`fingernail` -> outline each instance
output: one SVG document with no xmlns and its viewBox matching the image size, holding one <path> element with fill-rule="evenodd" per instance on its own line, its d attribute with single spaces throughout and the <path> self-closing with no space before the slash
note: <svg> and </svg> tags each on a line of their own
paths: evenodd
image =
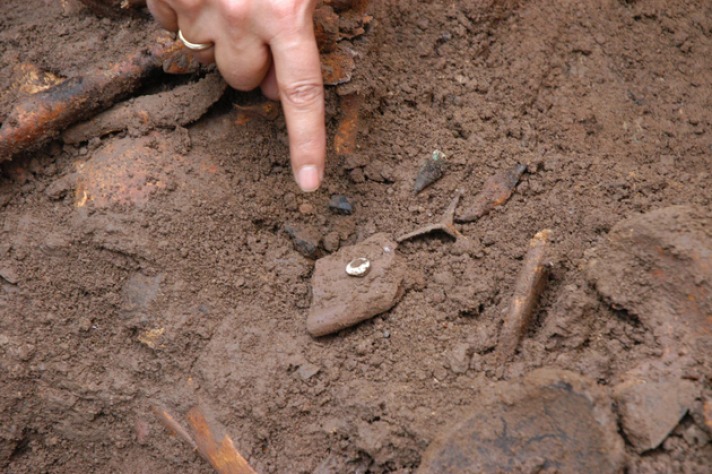
<svg viewBox="0 0 712 474">
<path fill-rule="evenodd" d="M 314 165 L 304 165 L 298 170 L 296 180 L 303 192 L 311 192 L 317 190 L 320 185 L 320 174 L 317 167 Z"/>
</svg>

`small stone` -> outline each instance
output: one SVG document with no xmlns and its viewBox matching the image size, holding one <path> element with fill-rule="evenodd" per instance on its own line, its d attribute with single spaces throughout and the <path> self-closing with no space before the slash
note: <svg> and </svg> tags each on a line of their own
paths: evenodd
<svg viewBox="0 0 712 474">
<path fill-rule="evenodd" d="M 163 338 L 165 332 L 165 328 L 161 327 L 162 328 L 155 328 L 142 331 L 137 337 L 138 341 L 150 348 L 153 349 L 161 348 L 161 342 Z"/>
<path fill-rule="evenodd" d="M 340 195 L 335 195 L 330 198 L 329 204 L 329 208 L 333 211 L 338 214 L 347 215 L 351 215 L 353 212 L 353 207 L 350 201 L 346 196 Z"/>
<path fill-rule="evenodd" d="M 363 169 L 364 168 L 359 167 L 354 169 L 349 172 L 349 177 L 353 183 L 357 184 L 364 183 L 365 181 L 365 175 Z"/>
<path fill-rule="evenodd" d="M 466 373 L 469 367 L 471 355 L 472 355 L 472 347 L 466 343 L 458 343 L 449 353 L 447 358 L 450 368 L 454 373 L 459 374 Z"/>
<path fill-rule="evenodd" d="M 76 185 L 78 174 L 76 173 L 71 173 L 55 180 L 45 188 L 44 193 L 47 197 L 53 200 L 61 199 L 72 191 Z"/>
<path fill-rule="evenodd" d="M 706 445 L 710 440 L 710 436 L 706 432 L 701 429 L 695 424 L 691 424 L 682 434 L 683 437 L 689 446 L 693 448 L 700 448 Z"/>
<path fill-rule="evenodd" d="M 13 285 L 17 284 L 19 280 L 17 273 L 14 268 L 7 266 L 0 266 L 0 278 Z"/>
<path fill-rule="evenodd" d="M 80 331 L 84 332 L 88 332 L 91 328 L 93 323 L 92 323 L 91 319 L 90 319 L 86 317 L 81 317 L 77 322 L 77 326 Z"/>
<path fill-rule="evenodd" d="M 302 380 L 306 381 L 310 379 L 321 371 L 320 367 L 310 363 L 306 363 L 301 365 L 297 370 L 297 373 Z"/>
<path fill-rule="evenodd" d="M 323 336 L 353 325 L 389 310 L 398 302 L 404 291 L 404 279 L 406 272 L 405 261 L 394 251 L 398 245 L 385 234 L 377 234 L 356 245 L 341 248 L 338 252 L 317 260 L 312 278 L 312 292 L 313 298 L 307 321 L 307 330 L 314 337 Z M 353 278 L 345 273 L 344 268 L 353 258 L 367 258 L 371 263 L 371 271 L 364 278 Z M 392 251 L 384 252 L 383 247 L 389 247 Z"/>
<path fill-rule="evenodd" d="M 328 233 L 323 237 L 322 242 L 323 247 L 327 252 L 332 253 L 338 250 L 340 245 L 340 236 L 338 232 L 333 231 Z"/>
<path fill-rule="evenodd" d="M 311 203 L 305 202 L 301 204 L 300 204 L 298 208 L 299 212 L 304 215 L 313 215 L 315 212 L 315 208 Z"/>
<path fill-rule="evenodd" d="M 318 246 L 321 239 L 319 234 L 315 230 L 297 225 L 287 224 L 284 228 L 285 232 L 291 237 L 295 250 L 307 258 L 313 259 L 317 257 Z"/>
</svg>

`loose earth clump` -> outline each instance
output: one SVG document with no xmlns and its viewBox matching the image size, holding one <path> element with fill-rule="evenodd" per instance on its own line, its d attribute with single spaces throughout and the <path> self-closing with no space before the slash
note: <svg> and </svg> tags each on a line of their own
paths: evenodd
<svg viewBox="0 0 712 474">
<path fill-rule="evenodd" d="M 123 1 L 7 0 L 0 18 L 0 117 L 2 129 L 0 179 L 0 472 L 92 472 L 211 473 L 217 453 L 262 473 L 443 472 L 444 466 L 506 472 L 583 472 L 593 465 L 612 472 L 708 472 L 712 461 L 711 250 L 712 7 L 704 1 L 629 1 L 321 2 L 317 20 L 327 88 L 327 119 L 330 147 L 324 187 L 303 195 L 292 181 L 284 122 L 278 106 L 258 94 L 228 91 L 213 71 L 191 64 L 133 0 L 131 11 L 97 17 Z M 41 129 L 24 106 L 93 74 L 81 91 L 88 106 L 65 110 L 64 121 Z M 109 101 L 100 72 L 148 50 L 139 82 L 120 82 Z M 416 186 L 417 175 L 438 149 L 446 161 L 428 171 L 427 186 Z M 373 265 L 363 277 L 348 276 L 345 265 L 363 256 Z M 550 228 L 540 259 L 528 251 L 533 236 Z M 527 311 L 513 311 L 520 295 L 526 295 Z M 28 125 L 34 136 L 13 133 Z"/>
</svg>

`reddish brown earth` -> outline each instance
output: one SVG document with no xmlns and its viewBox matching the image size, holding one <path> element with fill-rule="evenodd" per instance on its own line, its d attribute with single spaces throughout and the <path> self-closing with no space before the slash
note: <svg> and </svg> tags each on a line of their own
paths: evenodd
<svg viewBox="0 0 712 474">
<path fill-rule="evenodd" d="M 609 465 L 633 473 L 672 472 L 707 473 L 712 462 L 711 303 L 712 35 L 712 7 L 708 1 L 426 1 L 374 2 L 375 22 L 358 44 L 363 50 L 354 80 L 338 92 L 358 91 L 364 96 L 357 154 L 342 159 L 330 153 L 324 187 L 314 194 L 300 194 L 291 177 L 284 121 L 237 116 L 231 105 L 260 102 L 258 94 L 230 93 L 194 125 L 148 130 L 139 123 L 123 132 L 69 146 L 59 139 L 2 165 L 0 184 L 0 471 L 11 473 L 129 472 L 138 473 L 213 472 L 206 462 L 161 426 L 151 407 L 162 406 L 179 420 L 198 403 L 260 473 L 416 472 L 427 447 L 474 410 L 509 403 L 496 387 L 516 387 L 540 367 L 582 375 L 617 431 L 606 428 L 600 444 L 626 447 Z M 306 332 L 315 259 L 380 232 L 396 236 L 437 220 L 459 189 L 463 191 L 462 209 L 467 209 L 487 178 L 520 162 L 529 166 L 509 201 L 473 223 L 457 224 L 467 240 L 434 233 L 401 243 L 397 250 L 407 266 L 402 299 L 388 312 L 331 336 L 313 338 Z M 17 98 L 17 65 L 28 62 L 65 78 L 100 64 L 109 64 L 148 41 L 156 27 L 145 17 L 102 19 L 69 1 L 6 0 L 0 20 L 0 122 Z M 497 338 L 529 240 L 544 227 L 552 229 L 551 271 L 532 324 L 504 369 L 496 365 Z M 486 465 L 518 472 L 553 472 L 541 450 L 533 460 L 490 453 Z M 415 196 L 415 175 L 436 148 L 448 155 L 444 177 Z M 309 259 L 296 251 L 287 227 L 319 245 Z M 333 194 L 347 195 L 355 207 L 352 215 L 335 214 L 327 205 Z M 328 90 L 329 136 L 334 137 L 339 114 L 337 90 Z M 146 89 L 157 93 L 187 79 L 160 77 Z M 536 421 L 510 436 L 536 436 Z M 502 435 L 467 424 L 482 437 Z M 517 414 L 539 416 L 518 401 Z M 165 103 L 181 115 L 181 103 Z"/>
</svg>

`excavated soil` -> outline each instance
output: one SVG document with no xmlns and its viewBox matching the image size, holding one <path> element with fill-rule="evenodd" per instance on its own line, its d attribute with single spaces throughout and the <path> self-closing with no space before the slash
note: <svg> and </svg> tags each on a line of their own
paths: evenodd
<svg viewBox="0 0 712 474">
<path fill-rule="evenodd" d="M 621 461 L 629 473 L 706 473 L 712 463 L 712 390 L 709 354 L 711 275 L 709 214 L 712 203 L 712 5 L 705 1 L 430 1 L 372 1 L 375 20 L 359 43 L 356 77 L 351 83 L 328 91 L 328 127 L 332 138 L 340 117 L 339 94 L 357 91 L 363 96 L 357 154 L 344 158 L 330 152 L 323 189 L 302 195 L 292 180 L 283 118 L 237 117 L 231 105 L 260 102 L 259 94 L 231 92 L 199 121 L 185 127 L 129 130 L 69 146 L 58 139 L 1 165 L 0 194 L 0 470 L 9 473 L 210 473 L 212 468 L 187 445 L 163 429 L 152 409 L 158 405 L 182 423 L 189 408 L 199 404 L 259 473 L 410 473 L 416 471 L 429 444 L 456 424 L 498 380 L 498 371 L 512 384 L 541 367 L 581 374 L 596 387 L 619 430 L 607 430 L 602 445 L 626 446 Z M 436 220 L 459 190 L 467 207 L 487 178 L 518 163 L 528 166 L 510 200 L 477 221 L 457 226 L 469 241 L 435 233 L 402 243 L 397 250 L 407 266 L 402 298 L 387 312 L 333 335 L 313 339 L 306 331 L 315 259 L 381 232 L 395 236 Z M 18 66 L 27 62 L 64 78 L 119 61 L 127 52 L 148 42 L 157 29 L 148 17 L 101 19 L 71 1 L 5 0 L 0 21 L 0 121 L 6 117 L 19 94 L 16 86 Z M 497 365 L 497 338 L 529 240 L 544 227 L 552 229 L 551 268 L 539 305 L 514 357 L 502 368 Z M 646 231 L 664 240 L 642 259 L 624 234 L 611 245 L 608 232 L 620 221 L 664 208 L 665 219 L 646 219 Z M 419 168 L 437 148 L 448 160 L 443 178 L 416 195 L 412 189 Z M 668 312 L 649 302 L 651 280 L 684 269 L 659 285 L 666 302 L 695 297 L 696 320 L 684 322 L 685 304 L 671 305 Z M 636 402 L 637 383 L 662 364 L 673 375 L 647 386 L 647 406 Z M 628 268 L 655 269 L 655 253 L 678 248 L 649 278 L 626 274 Z M 355 208 L 349 216 L 328 207 L 332 195 L 346 195 Z M 551 472 L 542 460 L 509 466 L 509 472 Z M 187 79 L 156 77 L 144 92 L 159 92 Z M 679 388 L 681 377 L 686 392 L 667 404 L 663 391 Z M 312 243 L 310 258 L 298 251 Z M 673 221 L 672 229 L 649 229 Z"/>
</svg>

